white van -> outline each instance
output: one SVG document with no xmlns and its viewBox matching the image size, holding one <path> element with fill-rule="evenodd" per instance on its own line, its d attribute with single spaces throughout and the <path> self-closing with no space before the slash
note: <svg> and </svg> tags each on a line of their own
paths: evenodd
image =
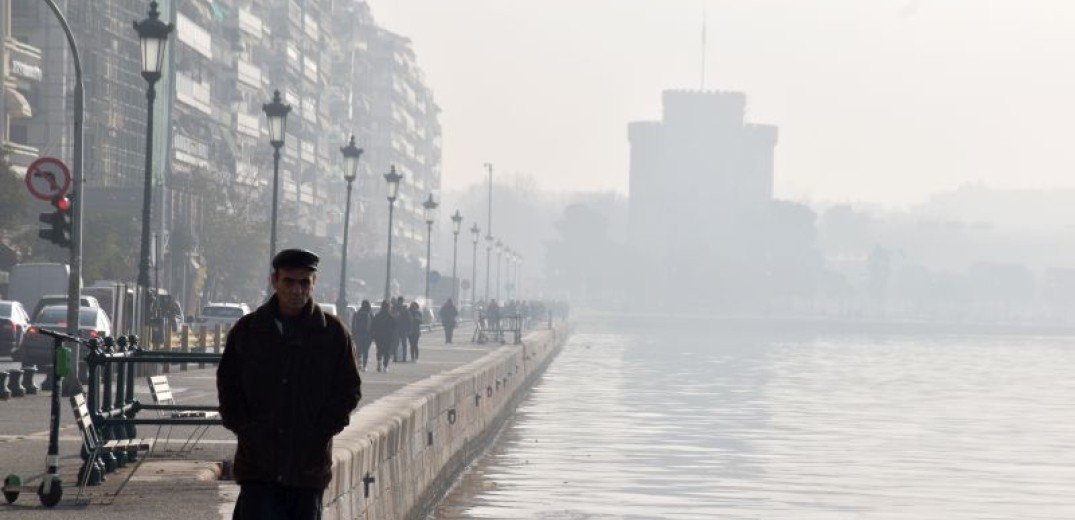
<svg viewBox="0 0 1075 520">
<path fill-rule="evenodd" d="M 9 282 L 8 299 L 21 302 L 26 309 L 33 309 L 43 295 L 68 294 L 70 270 L 68 264 L 56 263 L 25 263 L 14 265 L 10 272 Z"/>
</svg>

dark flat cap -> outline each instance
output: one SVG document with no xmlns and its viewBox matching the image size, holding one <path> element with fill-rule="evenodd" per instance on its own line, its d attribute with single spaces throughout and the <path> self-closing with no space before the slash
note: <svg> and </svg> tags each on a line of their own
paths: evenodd
<svg viewBox="0 0 1075 520">
<path fill-rule="evenodd" d="M 282 268 L 304 268 L 316 271 L 319 261 L 319 256 L 310 251 L 303 249 L 285 249 L 277 253 L 272 260 L 272 266 L 274 270 Z"/>
</svg>

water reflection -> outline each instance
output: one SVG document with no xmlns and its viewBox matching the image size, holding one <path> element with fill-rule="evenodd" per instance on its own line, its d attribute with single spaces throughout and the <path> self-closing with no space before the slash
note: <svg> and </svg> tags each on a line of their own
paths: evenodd
<svg viewBox="0 0 1075 520">
<path fill-rule="evenodd" d="M 717 334 L 712 327 L 677 327 L 657 332 L 629 326 L 599 327 L 577 333 L 493 448 L 434 514 L 436 519 L 709 519 L 713 518 L 816 519 L 952 519 L 1075 518 L 1075 466 L 1070 462 L 1075 440 L 1075 340 L 1066 338 L 799 336 L 727 331 Z"/>
</svg>

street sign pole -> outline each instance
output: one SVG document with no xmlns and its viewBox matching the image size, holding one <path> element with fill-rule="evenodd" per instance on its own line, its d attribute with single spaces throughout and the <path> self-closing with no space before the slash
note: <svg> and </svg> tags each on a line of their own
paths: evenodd
<svg viewBox="0 0 1075 520">
<path fill-rule="evenodd" d="M 75 39 L 66 19 L 53 0 L 44 0 L 59 22 L 65 34 L 72 56 L 75 75 L 73 110 L 73 182 L 71 244 L 69 251 L 70 274 L 68 287 L 67 332 L 73 336 L 78 336 L 79 300 L 81 287 L 82 239 L 83 193 L 83 156 L 84 84 L 80 57 Z M 82 391 L 82 385 L 78 376 L 79 343 L 75 343 L 72 367 L 68 375 L 64 380 L 64 396 L 70 396 Z"/>
</svg>

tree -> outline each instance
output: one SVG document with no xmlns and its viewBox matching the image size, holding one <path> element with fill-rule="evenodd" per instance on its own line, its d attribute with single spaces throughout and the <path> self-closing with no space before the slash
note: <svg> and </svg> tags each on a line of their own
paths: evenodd
<svg viewBox="0 0 1075 520">
<path fill-rule="evenodd" d="M 6 235 L 10 236 L 15 234 L 15 229 L 27 221 L 26 211 L 28 206 L 27 201 L 30 196 L 23 184 L 22 177 L 9 164 L 9 153 L 0 146 L 0 235 Z"/>
<path fill-rule="evenodd" d="M 268 284 L 268 233 L 251 231 L 267 229 L 266 223 L 230 212 L 223 208 L 208 211 L 207 223 L 200 236 L 201 251 L 206 260 L 212 285 L 211 299 L 244 302 L 257 302 Z"/>
<path fill-rule="evenodd" d="M 101 280 L 132 281 L 132 275 L 137 272 L 140 230 L 140 221 L 133 216 L 130 211 L 113 208 L 105 209 L 99 208 L 93 219 L 85 219 L 83 230 L 83 278 L 88 281 Z"/>
<path fill-rule="evenodd" d="M 614 243 L 608 236 L 608 219 L 585 204 L 571 204 L 565 208 L 563 218 L 555 223 L 559 237 L 546 243 L 547 251 L 547 275 L 551 284 L 565 290 L 581 290 L 584 297 L 602 297 L 622 286 L 615 281 L 623 279 L 623 258 L 625 249 L 622 244 Z"/>
</svg>

